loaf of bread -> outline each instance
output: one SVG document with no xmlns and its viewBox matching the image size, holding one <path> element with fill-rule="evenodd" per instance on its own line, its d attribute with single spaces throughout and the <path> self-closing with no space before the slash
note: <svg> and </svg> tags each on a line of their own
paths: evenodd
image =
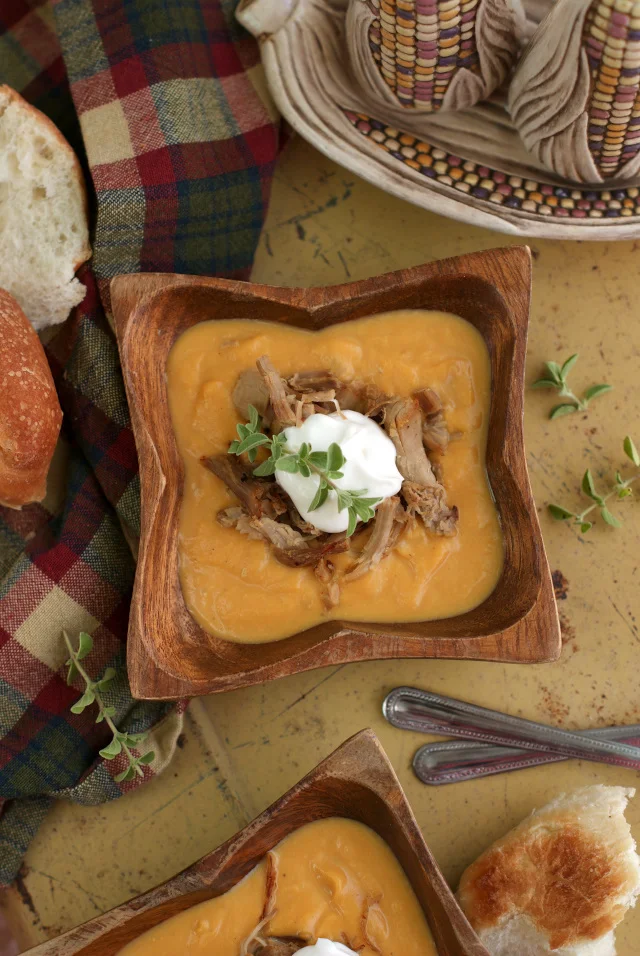
<svg viewBox="0 0 640 956">
<path fill-rule="evenodd" d="M 43 499 L 46 492 L 46 478 L 61 426 L 62 413 L 46 357 L 39 339 L 16 300 L 6 290 L 0 289 L 0 504 L 15 508 Z"/>
<path fill-rule="evenodd" d="M 640 861 L 623 811 L 635 790 L 596 784 L 559 797 L 530 816 L 480 856 L 463 874 L 458 893 L 462 908 L 491 956 L 615 956 L 614 929 L 640 893 Z"/>
<path fill-rule="evenodd" d="M 52 122 L 9 87 L 0 85 L 0 280 L 0 285 L 14 296 L 36 330 L 64 321 L 73 307 L 83 300 L 85 289 L 75 277 L 76 270 L 91 254 L 88 235 L 86 194 L 81 167 L 72 149 Z"/>
</svg>

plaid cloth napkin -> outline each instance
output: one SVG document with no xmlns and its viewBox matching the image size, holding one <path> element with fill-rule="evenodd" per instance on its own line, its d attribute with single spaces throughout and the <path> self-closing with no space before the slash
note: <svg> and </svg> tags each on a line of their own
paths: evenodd
<svg viewBox="0 0 640 956">
<path fill-rule="evenodd" d="M 47 350 L 64 413 L 63 437 L 52 469 L 47 500 L 19 511 L 0 508 L 0 885 L 16 876 L 28 844 L 56 797 L 91 805 L 112 799 L 159 773 L 171 758 L 180 731 L 182 706 L 132 700 L 126 678 L 125 644 L 134 562 L 128 541 L 133 541 L 139 525 L 139 487 L 136 456 L 114 338 L 108 323 L 108 282 L 115 274 L 142 270 L 247 276 L 265 212 L 278 145 L 277 119 L 266 93 L 255 43 L 234 23 L 233 0 L 56 0 L 1 0 L 0 5 L 0 81 L 14 87 L 58 125 L 85 164 L 88 184 L 93 183 L 93 260 L 80 273 L 88 295 L 69 321 L 48 339 Z M 81 694 L 81 684 L 65 685 L 63 627 L 75 638 L 81 629 L 93 634 L 94 650 L 83 662 L 95 679 L 110 665 L 119 671 L 108 697 L 120 730 L 149 733 L 148 745 L 157 755 L 141 779 L 116 784 L 124 760 L 102 761 L 97 752 L 111 739 L 104 723 L 95 724 L 95 707 L 73 716 L 68 708 Z"/>
</svg>

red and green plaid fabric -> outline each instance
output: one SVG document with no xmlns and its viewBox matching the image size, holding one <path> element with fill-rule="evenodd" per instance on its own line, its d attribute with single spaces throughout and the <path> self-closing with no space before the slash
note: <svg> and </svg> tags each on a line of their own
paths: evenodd
<svg viewBox="0 0 640 956">
<path fill-rule="evenodd" d="M 132 700 L 126 679 L 125 645 L 134 562 L 128 542 L 135 538 L 139 521 L 139 489 L 136 457 L 115 342 L 107 320 L 109 279 L 117 274 L 142 270 L 247 276 L 265 212 L 278 145 L 277 120 L 265 89 L 256 46 L 234 21 L 234 3 L 227 0 L 70 0 L 4 0 L 0 5 L 0 83 L 8 83 L 54 120 L 80 156 L 86 171 L 92 202 L 93 259 L 80 273 L 88 295 L 72 317 L 47 340 L 47 352 L 64 412 L 63 434 L 50 477 L 51 491 L 44 503 L 16 511 L 0 508 L 0 884 L 12 881 L 45 813 L 57 797 L 91 805 L 115 798 L 143 781 L 115 782 L 122 760 L 102 761 L 97 752 L 111 737 L 104 724 L 95 724 L 93 707 L 76 716 L 68 710 L 81 693 L 81 684 L 65 685 L 63 628 L 73 635 L 84 629 L 93 635 L 94 651 L 84 662 L 94 678 L 113 665 L 119 673 L 108 695 L 119 727 L 132 733 L 150 730 L 148 744 L 157 757 L 144 771 L 144 781 L 161 771 L 171 757 L 180 728 L 182 707 Z"/>
</svg>

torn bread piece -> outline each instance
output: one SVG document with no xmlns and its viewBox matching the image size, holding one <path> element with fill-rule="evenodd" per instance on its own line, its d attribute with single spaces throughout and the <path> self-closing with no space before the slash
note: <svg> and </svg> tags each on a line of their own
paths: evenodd
<svg viewBox="0 0 640 956">
<path fill-rule="evenodd" d="M 88 232 L 87 201 L 82 170 L 73 150 L 53 123 L 8 86 L 0 86 L 0 249 L 0 287 L 6 289 L 17 301 L 36 331 L 64 321 L 73 307 L 83 300 L 86 289 L 75 277 L 75 272 L 91 255 Z"/>
<path fill-rule="evenodd" d="M 631 788 L 594 785 L 560 796 L 530 816 L 487 850 L 463 874 L 457 894 L 465 914 L 491 956 L 615 956 L 614 929 L 640 894 L 640 861 L 624 812 L 627 802 L 636 792 Z"/>
</svg>

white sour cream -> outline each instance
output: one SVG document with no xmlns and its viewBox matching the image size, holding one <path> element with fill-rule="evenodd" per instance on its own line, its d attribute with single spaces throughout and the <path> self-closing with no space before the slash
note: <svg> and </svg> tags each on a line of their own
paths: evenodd
<svg viewBox="0 0 640 956">
<path fill-rule="evenodd" d="M 298 954 L 307 954 L 307 956 L 357 956 L 359 955 L 342 943 L 323 938 L 318 938 L 315 944 L 304 947 L 298 951 Z"/>
<path fill-rule="evenodd" d="M 364 497 L 384 499 L 399 493 L 403 479 L 396 465 L 396 454 L 394 445 L 377 423 L 355 411 L 347 410 L 327 415 L 313 414 L 298 427 L 293 426 L 283 430 L 290 451 L 297 451 L 305 441 L 313 451 L 327 451 L 332 442 L 339 445 L 346 460 L 341 470 L 343 478 L 335 480 L 336 486 L 345 490 L 366 490 Z M 336 492 L 330 491 L 324 505 L 310 513 L 308 509 L 318 489 L 320 478 L 314 474 L 309 477 L 276 470 L 276 480 L 293 501 L 300 515 L 321 531 L 333 533 L 344 531 L 348 526 L 348 511 L 338 512 Z"/>
</svg>

